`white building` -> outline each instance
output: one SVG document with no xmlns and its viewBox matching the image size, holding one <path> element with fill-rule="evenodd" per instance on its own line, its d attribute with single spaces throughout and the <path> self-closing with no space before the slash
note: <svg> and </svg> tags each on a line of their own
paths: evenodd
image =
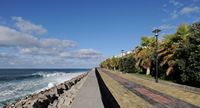
<svg viewBox="0 0 200 108">
<path fill-rule="evenodd" d="M 123 56 L 125 56 L 134 52 L 131 50 L 124 52 L 122 54 L 122 52 L 118 55 L 114 56 L 115 58 L 119 58 Z"/>
</svg>

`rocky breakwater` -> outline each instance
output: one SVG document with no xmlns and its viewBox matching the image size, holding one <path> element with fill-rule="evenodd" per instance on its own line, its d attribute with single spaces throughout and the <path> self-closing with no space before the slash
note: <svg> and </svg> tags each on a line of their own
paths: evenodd
<svg viewBox="0 0 200 108">
<path fill-rule="evenodd" d="M 23 99 L 18 100 L 17 102 L 9 105 L 4 106 L 4 108 L 68 108 L 72 102 L 78 91 L 80 89 L 84 82 L 85 82 L 87 73 L 80 75 L 70 80 L 60 84 L 56 86 L 51 88 L 44 91 L 42 91 L 36 94 L 30 95 L 26 97 Z"/>
</svg>

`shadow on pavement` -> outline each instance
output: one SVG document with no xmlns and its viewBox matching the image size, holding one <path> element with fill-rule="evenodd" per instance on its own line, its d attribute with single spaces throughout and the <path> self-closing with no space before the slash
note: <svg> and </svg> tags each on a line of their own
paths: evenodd
<svg viewBox="0 0 200 108">
<path fill-rule="evenodd" d="M 101 77 L 96 67 L 95 69 L 95 73 L 97 77 L 98 82 L 100 89 L 102 101 L 104 105 L 105 108 L 120 108 L 119 104 L 117 102 L 107 87 Z"/>
</svg>

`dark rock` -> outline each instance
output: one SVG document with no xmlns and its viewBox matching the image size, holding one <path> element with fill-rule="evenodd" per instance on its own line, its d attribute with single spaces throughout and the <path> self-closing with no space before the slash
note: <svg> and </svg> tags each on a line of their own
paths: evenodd
<svg viewBox="0 0 200 108">
<path fill-rule="evenodd" d="M 3 107 L 4 108 L 60 108 L 69 107 L 69 106 L 72 102 L 75 95 L 78 90 L 79 89 L 75 86 L 74 85 L 78 83 L 81 79 L 87 75 L 88 74 L 78 75 L 77 77 L 65 82 L 60 84 L 57 86 L 51 88 L 47 90 L 42 91 L 38 93 L 33 94 L 17 101 L 15 104 L 11 104 Z"/>
<path fill-rule="evenodd" d="M 62 88 L 57 88 L 57 94 L 59 94 L 59 95 L 63 93 L 64 93 L 64 89 Z"/>
<path fill-rule="evenodd" d="M 50 94 L 50 95 L 45 96 L 49 99 L 50 103 L 51 103 L 55 102 L 53 101 L 59 98 L 54 94 Z"/>
<path fill-rule="evenodd" d="M 47 108 L 50 103 L 49 99 L 39 99 L 33 104 L 33 108 Z"/>
</svg>

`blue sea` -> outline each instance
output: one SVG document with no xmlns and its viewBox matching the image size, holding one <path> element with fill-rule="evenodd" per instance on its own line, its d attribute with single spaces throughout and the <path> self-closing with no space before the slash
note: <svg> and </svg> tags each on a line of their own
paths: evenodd
<svg viewBox="0 0 200 108">
<path fill-rule="evenodd" d="M 85 72 L 87 72 L 90 70 L 88 69 L 0 69 L 0 108 L 2 108 L 5 104 L 14 102 L 18 99 L 31 94 L 39 92 L 46 89 L 50 88 L 63 82 L 79 75 Z"/>
</svg>

